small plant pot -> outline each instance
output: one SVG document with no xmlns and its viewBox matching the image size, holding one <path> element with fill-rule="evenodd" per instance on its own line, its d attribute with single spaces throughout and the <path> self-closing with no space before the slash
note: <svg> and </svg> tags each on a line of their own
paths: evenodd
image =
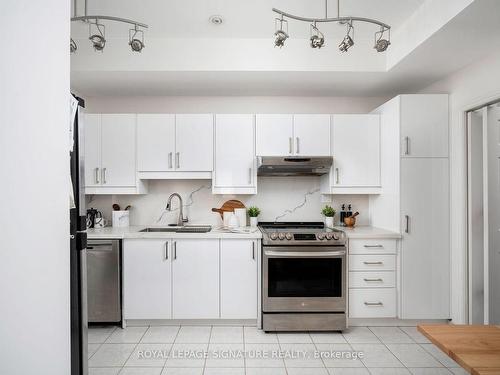
<svg viewBox="0 0 500 375">
<path fill-rule="evenodd" d="M 250 226 L 253 227 L 257 227 L 258 223 L 258 217 L 250 217 Z"/>
<path fill-rule="evenodd" d="M 333 217 L 325 217 L 325 226 L 328 228 L 333 228 L 334 224 Z"/>
</svg>

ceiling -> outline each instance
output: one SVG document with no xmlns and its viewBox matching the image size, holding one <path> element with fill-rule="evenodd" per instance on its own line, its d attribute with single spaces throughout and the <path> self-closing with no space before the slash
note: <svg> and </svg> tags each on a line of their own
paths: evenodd
<svg viewBox="0 0 500 375">
<path fill-rule="evenodd" d="M 212 38 L 269 38 L 274 32 L 274 19 L 276 15 L 270 10 L 274 7 L 295 14 L 314 17 L 324 17 L 325 0 L 168 0 L 88 0 L 88 14 L 111 15 L 126 18 L 130 18 L 149 25 L 148 36 L 155 37 L 172 37 L 193 38 L 202 36 Z M 425 0 L 341 0 L 341 15 L 353 15 L 378 19 L 396 28 L 422 4 Z M 302 35 L 307 38 L 309 33 L 309 25 L 301 22 L 289 22 L 290 35 Z M 129 28 L 124 25 L 114 24 L 106 29 L 106 34 L 111 37 L 122 35 Z M 80 23 L 72 23 L 73 35 L 85 36 L 88 32 L 87 27 Z M 210 15 L 221 15 L 225 21 L 219 26 L 213 25 L 209 20 Z M 328 0 L 329 16 L 335 16 L 337 7 L 337 0 Z M 83 0 L 78 0 L 79 15 L 83 14 Z M 340 27 L 337 25 L 327 25 L 326 31 Z"/>
</svg>

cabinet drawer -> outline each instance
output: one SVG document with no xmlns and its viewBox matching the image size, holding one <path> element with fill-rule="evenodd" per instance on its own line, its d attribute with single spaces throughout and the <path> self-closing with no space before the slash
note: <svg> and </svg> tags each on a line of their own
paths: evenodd
<svg viewBox="0 0 500 375">
<path fill-rule="evenodd" d="M 396 288 L 376 288 L 374 289 L 349 289 L 349 318 L 369 318 L 396 317 Z"/>
<path fill-rule="evenodd" d="M 395 271 L 373 271 L 365 272 L 353 271 L 349 273 L 349 288 L 395 288 Z"/>
<path fill-rule="evenodd" d="M 395 255 L 349 255 L 349 271 L 361 271 L 378 270 L 395 271 Z"/>
<path fill-rule="evenodd" d="M 391 239 L 353 239 L 349 241 L 349 253 L 352 254 L 396 254 L 397 244 L 397 240 Z"/>
</svg>

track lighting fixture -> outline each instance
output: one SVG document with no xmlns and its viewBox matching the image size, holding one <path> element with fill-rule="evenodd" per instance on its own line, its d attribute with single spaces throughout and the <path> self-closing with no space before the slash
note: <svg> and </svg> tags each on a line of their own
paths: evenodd
<svg viewBox="0 0 500 375">
<path fill-rule="evenodd" d="M 135 28 L 129 30 L 129 44 L 133 52 L 142 52 L 142 50 L 145 46 L 144 41 L 144 35 L 143 31 L 138 29 L 136 24 Z"/>
<path fill-rule="evenodd" d="M 375 48 L 377 52 L 385 52 L 391 43 L 390 40 L 390 29 L 386 31 L 388 31 L 388 39 L 383 39 L 383 35 L 386 30 L 382 27 L 380 31 L 375 33 L 375 43 L 374 48 Z"/>
<path fill-rule="evenodd" d="M 318 18 L 312 18 L 299 16 L 288 13 L 275 8 L 271 10 L 281 16 L 275 19 L 275 25 L 274 42 L 276 47 L 283 47 L 286 39 L 288 39 L 288 24 L 286 18 L 304 22 L 309 22 L 311 26 L 310 46 L 313 48 L 323 48 L 325 41 L 325 37 L 317 27 L 317 23 L 337 23 L 343 25 L 347 25 L 347 32 L 343 40 L 339 45 L 340 52 L 347 52 L 354 44 L 354 22 L 360 22 L 374 24 L 380 26 L 380 31 L 375 33 L 375 48 L 377 52 L 383 52 L 390 46 L 390 26 L 380 21 L 364 17 L 358 17 L 350 16 L 346 17 L 340 16 L 340 0 L 337 0 L 337 13 L 336 17 L 329 17 L 328 12 L 328 0 L 324 0 L 325 6 L 325 12 L 324 17 Z M 389 34 L 387 39 L 383 38 L 385 31 Z M 284 28 L 286 25 L 286 31 Z"/>
<path fill-rule="evenodd" d="M 276 18 L 275 21 L 275 30 L 276 30 L 274 34 L 275 39 L 274 41 L 275 47 L 283 47 L 283 46 L 285 42 L 289 37 L 288 32 L 288 22 L 281 17 L 282 18 Z"/>
<path fill-rule="evenodd" d="M 70 53 L 75 53 L 77 49 L 77 45 L 75 41 L 71 38 L 70 39 Z"/>
<path fill-rule="evenodd" d="M 104 48 L 106 43 L 105 34 L 105 26 L 101 24 L 98 23 L 98 19 L 97 21 L 96 19 L 94 23 L 89 23 L 89 39 L 92 43 L 94 50 L 102 52 Z"/>
<path fill-rule="evenodd" d="M 311 29 L 310 44 L 311 48 L 317 48 L 319 49 L 323 47 L 325 42 L 324 35 L 317 27 L 315 22 L 311 25 Z"/>
<path fill-rule="evenodd" d="M 340 42 L 339 49 L 340 51 L 345 53 L 346 52 L 354 45 L 354 28 L 352 25 L 352 23 L 348 23 L 347 26 L 347 31 L 346 35 L 341 43 Z"/>
</svg>

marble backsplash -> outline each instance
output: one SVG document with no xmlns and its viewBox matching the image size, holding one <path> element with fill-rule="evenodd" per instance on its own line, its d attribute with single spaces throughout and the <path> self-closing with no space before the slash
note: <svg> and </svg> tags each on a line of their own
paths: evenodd
<svg viewBox="0 0 500 375">
<path fill-rule="evenodd" d="M 131 204 L 130 219 L 130 225 L 165 225 L 176 222 L 178 215 L 178 209 L 168 212 L 164 210 L 170 193 L 177 192 L 183 197 L 184 215 L 188 217 L 190 223 L 204 223 L 218 226 L 223 224 L 219 214 L 211 211 L 213 207 L 219 207 L 228 199 L 239 199 L 247 206 L 258 206 L 261 210 L 260 221 L 322 221 L 321 208 L 326 204 L 330 204 L 339 212 L 342 204 L 352 204 L 353 211 L 359 211 L 358 224 L 363 225 L 369 225 L 369 200 L 367 195 L 334 195 L 332 203 L 324 203 L 319 191 L 320 183 L 319 177 L 259 177 L 257 195 L 213 195 L 211 189 L 211 180 L 149 180 L 149 193 L 144 195 L 99 195 L 87 196 L 87 208 L 93 207 L 101 211 L 110 224 L 112 206 L 115 202 L 123 208 Z M 178 207 L 178 202 L 174 197 L 173 208 Z M 338 212 L 336 217 L 338 221 Z"/>
</svg>

